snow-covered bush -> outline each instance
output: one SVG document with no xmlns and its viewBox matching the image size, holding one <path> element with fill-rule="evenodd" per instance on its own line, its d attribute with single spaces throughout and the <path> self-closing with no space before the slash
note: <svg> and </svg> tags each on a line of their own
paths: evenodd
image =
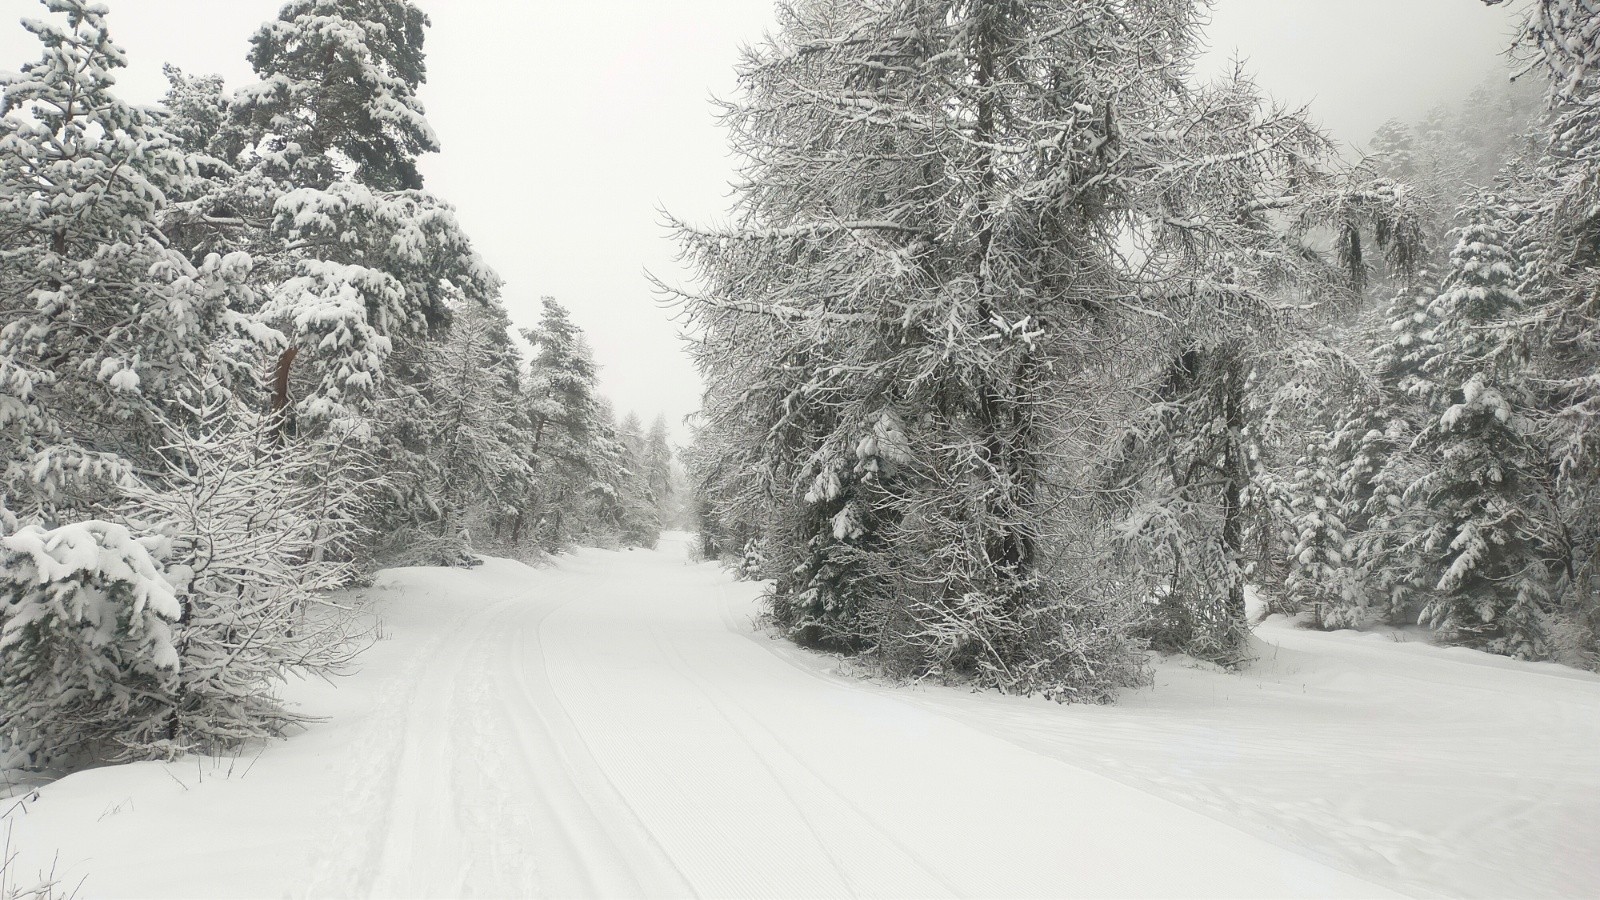
<svg viewBox="0 0 1600 900">
<path fill-rule="evenodd" d="M 746 542 L 741 555 L 734 566 L 734 573 L 740 580 L 751 581 L 761 580 L 767 577 L 764 573 L 766 566 L 765 553 L 762 540 L 752 539 Z"/>
<path fill-rule="evenodd" d="M 275 690 L 285 673 L 335 671 L 353 655 L 358 630 L 351 611 L 329 603 L 327 593 L 348 583 L 357 570 L 351 556 L 368 479 L 352 448 L 333 440 L 282 441 L 276 419 L 247 410 L 233 395 L 213 384 L 201 388 L 202 403 L 192 408 L 193 425 L 168 427 L 162 455 L 168 467 L 160 481 L 133 489 L 128 518 L 168 537 L 167 567 L 186 609 L 173 638 L 182 666 L 175 679 L 173 705 L 164 721 L 129 730 L 125 738 L 137 754 L 161 756 L 188 750 L 235 746 L 243 741 L 279 734 L 299 717 L 284 707 Z"/>
<path fill-rule="evenodd" d="M 43 765 L 97 752 L 167 719 L 180 670 L 175 628 L 184 614 L 174 588 L 157 563 L 167 541 L 158 537 L 137 537 L 124 525 L 94 520 L 47 529 L 33 524 L 0 538 L 0 749 L 19 754 L 30 764 Z"/>
</svg>

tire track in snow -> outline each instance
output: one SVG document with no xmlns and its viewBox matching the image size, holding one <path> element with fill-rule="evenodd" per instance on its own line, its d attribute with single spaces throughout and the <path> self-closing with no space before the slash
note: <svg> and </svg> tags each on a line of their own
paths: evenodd
<svg viewBox="0 0 1600 900">
<path fill-rule="evenodd" d="M 556 715 L 539 645 L 543 623 L 565 603 L 572 576 L 556 570 L 536 598 L 525 596 L 491 600 L 427 642 L 377 699 L 347 764 L 347 787 L 326 815 L 333 822 L 306 887 L 306 896 L 371 897 L 426 896 L 684 896 L 690 892 L 664 855 L 641 840 L 621 797 L 603 777 L 575 729 Z"/>
<path fill-rule="evenodd" d="M 596 683 L 615 673 L 613 669 L 596 665 L 592 654 L 547 636 L 541 639 L 554 692 L 553 699 L 576 726 L 619 795 L 630 797 L 629 808 L 676 863 L 676 869 L 699 896 L 845 896 L 842 882 L 819 883 L 801 866 L 790 865 L 787 870 L 756 867 L 739 849 L 748 847 L 748 836 L 765 831 L 746 796 L 719 795 L 718 788 L 749 787 L 748 781 L 734 779 L 732 773 L 706 771 L 695 753 L 683 753 L 689 739 L 709 747 L 711 735 L 702 729 L 671 746 L 643 742 L 636 732 L 648 730 L 639 723 L 626 728 L 612 700 L 596 689 Z M 665 697 L 683 698 L 671 670 L 651 667 L 647 681 Z M 569 624 L 578 639 L 605 640 L 595 630 L 605 625 L 581 618 Z M 637 645 L 643 633 L 636 632 L 608 636 Z M 631 657 L 649 660 L 639 647 L 630 645 Z M 792 827 L 792 819 L 773 817 L 775 822 Z M 757 807 L 764 816 L 773 810 L 768 803 Z M 739 822 L 741 806 L 752 815 Z M 795 849 L 792 839 L 783 844 Z M 597 711 L 610 713 L 598 718 Z"/>
<path fill-rule="evenodd" d="M 944 896 L 958 896 L 959 892 L 920 854 L 894 836 L 890 830 L 867 814 L 863 808 L 806 762 L 793 747 L 730 694 L 714 687 L 710 681 L 694 673 L 693 661 L 678 648 L 669 648 L 658 636 L 657 644 L 678 661 L 678 669 L 703 693 L 710 698 L 726 722 L 743 736 L 751 750 L 762 762 L 798 812 L 805 820 L 842 880 L 854 890 L 861 879 L 847 873 L 828 849 L 822 832 L 816 828 L 794 791 L 784 785 L 785 777 L 774 764 L 774 756 L 781 756 L 790 772 L 798 771 L 813 788 L 832 798 L 832 803 L 847 810 L 858 826 L 871 832 L 869 836 L 852 835 L 852 842 L 866 840 L 903 857 L 916 869 L 926 884 L 910 887 L 917 879 L 898 880 L 892 885 L 870 885 L 856 896 L 873 896 L 903 892 L 920 896 L 933 896 L 927 885 L 935 886 Z M 881 862 L 887 854 L 879 852 L 873 855 Z"/>
<path fill-rule="evenodd" d="M 405 889 L 387 892 L 417 894 L 427 890 L 416 871 L 419 853 L 414 844 L 425 826 L 420 802 L 415 795 L 421 784 L 435 784 L 439 773 L 450 772 L 447 750 L 440 745 L 449 729 L 435 723 L 418 728 L 416 712 L 421 705 L 446 712 L 461 705 L 452 703 L 466 657 L 447 650 L 479 634 L 504 600 L 487 604 L 463 618 L 417 653 L 374 704 L 364 731 L 349 756 L 347 786 L 334 806 L 325 813 L 335 829 L 325 840 L 305 890 L 308 896 L 383 896 L 385 886 L 401 879 Z M 422 858 L 438 859 L 448 848 L 434 846 Z M 434 668 L 442 664 L 453 677 L 436 678 Z M 431 773 L 417 758 L 425 753 L 435 767 Z M 451 694 L 443 700 L 428 695 L 442 689 Z M 447 829 L 427 828 L 430 833 L 451 833 Z"/>
<path fill-rule="evenodd" d="M 588 741 L 573 723 L 553 687 L 549 672 L 545 624 L 561 607 L 554 607 L 520 628 L 506 630 L 512 647 L 505 657 L 518 663 L 510 666 L 512 679 L 519 690 L 521 715 L 507 715 L 520 726 L 521 744 L 530 760 L 554 763 L 550 771 L 559 771 L 563 777 L 542 778 L 541 799 L 547 803 L 551 797 L 560 797 L 559 810 L 549 810 L 551 828 L 559 832 L 575 857 L 584 861 L 585 890 L 560 892 L 605 896 L 691 896 L 689 886 L 623 795 L 598 764 Z M 573 839 L 576 830 L 592 839 L 596 845 Z M 529 677 L 533 666 L 537 666 L 537 679 Z"/>
<path fill-rule="evenodd" d="M 514 589 L 527 576 L 509 569 L 406 577 L 462 592 L 472 611 L 427 637 L 382 693 L 350 754 L 348 786 L 331 810 L 337 821 L 310 892 L 338 896 L 492 895 L 497 896 L 893 896 L 1150 893 L 1190 882 L 1129 866 L 1119 849 L 1139 833 L 1170 844 L 1167 853 L 1240 871 L 1264 864 L 1322 884 L 1321 872 L 1175 814 L 1179 808 L 1127 791 L 893 695 L 824 677 L 749 641 L 732 620 L 732 584 L 704 567 L 687 567 L 662 554 L 581 552 Z M 1211 872 L 1194 894 L 1276 881 Z M 409 608 L 432 625 L 428 591 L 412 591 Z M 506 598 L 478 606 L 470 591 Z"/>
</svg>

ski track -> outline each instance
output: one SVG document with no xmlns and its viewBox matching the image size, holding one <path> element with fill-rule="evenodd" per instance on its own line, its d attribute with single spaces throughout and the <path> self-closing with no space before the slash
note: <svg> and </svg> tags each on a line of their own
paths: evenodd
<svg viewBox="0 0 1600 900">
<path fill-rule="evenodd" d="M 17 822 L 28 863 L 59 847 L 64 871 L 89 875 L 81 896 L 528 897 L 1374 896 L 1494 893 L 1514 884 L 1548 897 L 1600 880 L 1579 849 L 1596 836 L 1581 815 L 1549 852 L 1557 874 L 1491 872 L 1503 863 L 1478 847 L 1521 829 L 1551 831 L 1549 804 L 1495 788 L 1504 757 L 1451 759 L 1453 777 L 1481 778 L 1482 803 L 1419 796 L 1451 815 L 1414 821 L 1381 804 L 1383 790 L 1339 791 L 1372 773 L 1371 740 L 1334 713 L 1372 677 L 1424 690 L 1481 691 L 1486 702 L 1529 704 L 1506 679 L 1549 678 L 1543 716 L 1569 716 L 1572 702 L 1600 697 L 1600 682 L 1549 670 L 1503 672 L 1474 658 L 1347 640 L 1335 649 L 1372 670 L 1356 677 L 1312 664 L 1337 636 L 1273 632 L 1260 681 L 1161 668 L 1156 691 L 1131 693 L 1118 708 L 1070 707 L 944 688 L 896 688 L 833 673 L 834 661 L 771 638 L 754 628 L 756 586 L 735 583 L 713 565 L 685 563 L 682 535 L 655 551 L 577 551 L 543 571 L 496 559 L 475 570 L 387 570 L 377 584 L 387 631 L 349 691 L 316 695 L 325 706 L 345 696 L 326 723 L 263 753 L 258 775 L 177 786 L 183 763 L 94 770 L 48 786 Z M 1483 722 L 1444 713 L 1442 723 L 1396 730 L 1423 748 L 1392 763 L 1417 766 L 1451 740 L 1471 742 Z M 1245 713 L 1300 676 L 1319 689 L 1303 724 Z M 1302 776 L 1303 726 L 1310 729 L 1333 788 Z M 1244 699 L 1206 704 L 1196 697 L 1221 685 Z M 1573 808 L 1595 792 L 1578 782 Z"/>
<path fill-rule="evenodd" d="M 356 765 L 389 796 L 363 854 L 332 853 L 323 867 L 342 876 L 313 884 L 312 895 L 386 896 L 497 893 L 552 896 L 1101 896 L 1372 895 L 1380 889 L 1167 803 L 919 708 L 914 701 L 818 676 L 750 641 L 732 609 L 751 595 L 711 567 L 684 565 L 679 546 L 659 552 L 580 551 L 538 577 L 536 594 L 494 602 L 433 641 L 426 668 L 406 676 L 421 685 L 395 693 L 372 719 L 374 755 L 358 753 Z M 1151 867 L 1125 849 L 1155 837 L 1187 865 Z"/>
</svg>

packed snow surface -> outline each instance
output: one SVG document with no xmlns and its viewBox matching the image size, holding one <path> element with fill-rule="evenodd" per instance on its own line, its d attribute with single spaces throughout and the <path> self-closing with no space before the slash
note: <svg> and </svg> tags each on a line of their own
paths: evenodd
<svg viewBox="0 0 1600 900">
<path fill-rule="evenodd" d="M 1128 693 L 1117 707 L 1076 707 L 934 686 L 890 687 L 844 674 L 838 661 L 797 650 L 754 627 L 758 586 L 734 582 L 714 565 L 687 563 L 681 534 L 654 551 L 581 551 L 544 570 L 495 559 L 474 570 L 420 568 L 385 571 L 372 591 L 383 634 L 357 674 L 336 684 L 291 684 L 296 700 L 327 719 L 296 737 L 234 758 L 136 764 L 85 771 L 4 803 L 14 853 L 9 884 L 51 868 L 82 897 L 481 896 L 1391 896 L 1600 896 L 1600 679 L 1556 666 L 1526 664 L 1371 635 L 1310 633 L 1271 619 L 1258 631 L 1260 663 L 1241 675 L 1170 660 L 1158 666 L 1155 687 Z"/>
</svg>

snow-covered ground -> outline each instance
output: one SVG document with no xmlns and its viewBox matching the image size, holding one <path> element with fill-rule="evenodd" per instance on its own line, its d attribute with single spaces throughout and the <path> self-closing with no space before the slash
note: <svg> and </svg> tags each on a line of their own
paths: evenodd
<svg viewBox="0 0 1600 900">
<path fill-rule="evenodd" d="M 136 764 L 86 771 L 0 805 L 11 830 L 13 885 L 53 865 L 68 886 L 83 878 L 80 897 L 1045 895 L 1052 896 L 1600 896 L 1600 677 L 1353 633 L 1315 634 L 1272 619 L 1260 628 L 1262 662 L 1242 675 L 1163 663 L 1153 689 L 1128 693 L 1117 707 L 1072 707 L 937 687 L 893 688 L 835 673 L 839 664 L 768 638 L 753 627 L 756 587 L 731 581 L 713 565 L 685 563 L 681 535 L 654 552 L 583 551 L 546 570 L 493 559 L 477 570 L 409 569 L 383 572 L 374 591 L 385 635 L 349 680 L 291 686 L 301 704 L 328 719 L 296 737 L 235 759 Z"/>
</svg>

